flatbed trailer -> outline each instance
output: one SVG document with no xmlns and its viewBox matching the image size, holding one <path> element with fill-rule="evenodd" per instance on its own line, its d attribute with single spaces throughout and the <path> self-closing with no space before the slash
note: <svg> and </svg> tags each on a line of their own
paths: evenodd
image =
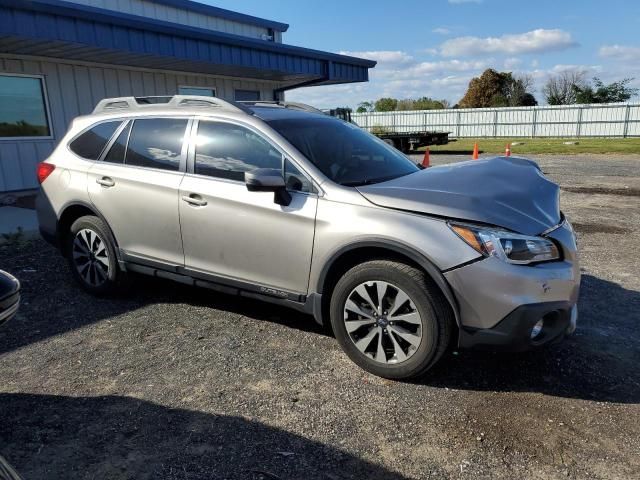
<svg viewBox="0 0 640 480">
<path fill-rule="evenodd" d="M 386 143 L 393 146 L 404 153 L 409 153 L 416 152 L 418 148 L 431 145 L 443 145 L 448 144 L 449 140 L 448 138 L 449 132 L 421 131 L 397 132 L 371 131 L 371 133 L 382 139 Z M 324 112 L 330 115 L 355 124 L 351 117 L 351 110 L 347 108 L 337 108 Z"/>
<path fill-rule="evenodd" d="M 405 153 L 411 153 L 417 151 L 418 148 L 431 145 L 446 145 L 449 141 L 448 136 L 450 132 L 441 132 L 419 131 L 418 132 L 396 133 L 381 133 L 371 132 L 390 145 Z"/>
</svg>

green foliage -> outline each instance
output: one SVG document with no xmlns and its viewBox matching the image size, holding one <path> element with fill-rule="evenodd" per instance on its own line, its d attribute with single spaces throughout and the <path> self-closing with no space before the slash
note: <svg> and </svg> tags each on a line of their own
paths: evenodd
<svg viewBox="0 0 640 480">
<path fill-rule="evenodd" d="M 414 110 L 429 110 L 442 109 L 446 108 L 445 101 L 440 101 L 427 97 L 422 97 L 414 101 Z"/>
<path fill-rule="evenodd" d="M 378 99 L 375 103 L 375 112 L 387 112 L 396 110 L 397 105 L 399 100 L 395 99 L 386 97 Z"/>
<path fill-rule="evenodd" d="M 401 100 L 398 100 L 396 107 L 397 112 L 398 111 L 407 111 L 414 110 L 414 101 L 410 99 L 405 99 Z"/>
<path fill-rule="evenodd" d="M 374 110 L 367 110 L 368 106 L 372 104 L 369 102 L 364 102 L 360 104 L 357 111 L 360 113 L 370 111 L 382 112 L 395 111 L 429 110 L 447 108 L 449 102 L 445 100 L 438 101 L 425 96 L 417 99 L 406 99 L 382 98 L 377 100 L 374 104 Z"/>
<path fill-rule="evenodd" d="M 493 69 L 487 69 L 478 77 L 473 78 L 470 82 L 467 91 L 458 104 L 459 108 L 476 108 L 537 105 L 535 98 L 528 90 L 530 89 L 532 82 L 531 78 L 525 76 L 519 77 L 514 76 L 511 72 L 499 72 Z"/>
<path fill-rule="evenodd" d="M 593 81 L 593 85 L 571 85 L 575 96 L 575 103 L 579 104 L 602 103 L 608 103 L 625 102 L 638 93 L 638 89 L 627 86 L 634 78 L 628 78 L 606 85 L 598 78 L 594 76 Z"/>
<path fill-rule="evenodd" d="M 533 94 L 526 92 L 521 98 L 521 106 L 535 106 L 539 104 L 533 95 Z"/>
<path fill-rule="evenodd" d="M 371 101 L 364 101 L 359 104 L 356 110 L 357 113 L 365 113 L 374 111 L 375 107 L 373 102 Z"/>
</svg>

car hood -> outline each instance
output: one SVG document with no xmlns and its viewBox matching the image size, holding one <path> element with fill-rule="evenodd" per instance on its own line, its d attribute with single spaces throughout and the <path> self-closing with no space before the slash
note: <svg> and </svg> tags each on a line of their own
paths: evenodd
<svg viewBox="0 0 640 480">
<path fill-rule="evenodd" d="M 545 177 L 535 162 L 517 157 L 499 157 L 495 158 L 470 161 L 430 168 L 405 176 L 381 183 L 357 187 L 359 192 L 372 203 L 380 206 L 450 218 L 491 224 L 529 235 L 536 235 L 560 223 L 559 187 Z"/>
</svg>

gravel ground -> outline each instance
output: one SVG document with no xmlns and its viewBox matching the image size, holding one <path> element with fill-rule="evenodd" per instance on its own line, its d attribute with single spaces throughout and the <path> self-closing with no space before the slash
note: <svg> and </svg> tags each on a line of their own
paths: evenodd
<svg viewBox="0 0 640 480">
<path fill-rule="evenodd" d="M 62 258 L 42 241 L 0 247 L 0 267 L 16 274 L 24 284 L 24 303 L 18 316 L 0 330 L 0 452 L 28 479 L 76 478 L 155 479 L 316 479 L 640 478 L 640 312 L 640 195 L 640 157 L 575 156 L 570 157 L 536 156 L 544 171 L 562 186 L 563 209 L 577 227 L 584 271 L 578 331 L 572 338 L 547 350 L 519 355 L 452 352 L 426 377 L 414 383 L 392 382 L 368 375 L 350 362 L 335 343 L 311 318 L 280 307 L 140 277 L 128 296 L 111 299 L 94 299 L 75 286 Z M 460 159 L 431 155 L 434 165 Z"/>
</svg>

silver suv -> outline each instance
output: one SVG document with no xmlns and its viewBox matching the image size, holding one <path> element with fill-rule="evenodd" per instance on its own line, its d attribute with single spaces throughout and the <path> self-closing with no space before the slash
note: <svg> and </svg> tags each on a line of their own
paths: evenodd
<svg viewBox="0 0 640 480">
<path fill-rule="evenodd" d="M 340 345 L 355 363 L 376 375 L 397 379 L 418 376 L 435 364 L 449 346 L 521 350 L 538 347 L 563 337 L 575 330 L 580 276 L 574 231 L 559 209 L 559 190 L 532 161 L 516 158 L 497 158 L 422 169 L 393 148 L 358 127 L 298 104 L 266 103 L 234 104 L 210 97 L 175 96 L 170 98 L 122 98 L 102 100 L 91 115 L 77 118 L 50 158 L 37 167 L 41 190 L 37 204 L 42 235 L 60 248 L 80 286 L 95 294 L 112 293 L 130 272 L 139 272 L 236 295 L 280 303 L 312 315 L 319 323 L 329 323 Z"/>
</svg>

